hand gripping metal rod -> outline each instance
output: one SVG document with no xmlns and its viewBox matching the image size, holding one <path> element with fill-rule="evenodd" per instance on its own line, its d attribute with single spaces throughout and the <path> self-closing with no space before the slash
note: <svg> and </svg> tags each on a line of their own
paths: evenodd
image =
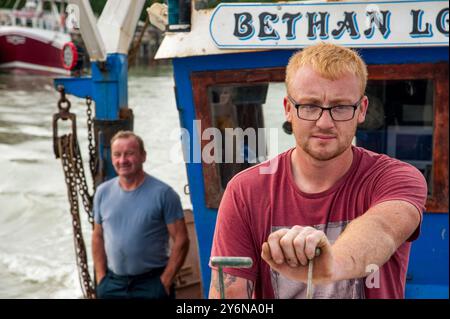
<svg viewBox="0 0 450 319">
<path fill-rule="evenodd" d="M 314 258 L 314 257 L 308 261 L 308 271 L 307 284 L 306 299 L 312 299 L 313 295 L 313 267 L 314 261 L 313 263 Z M 315 257 L 318 257 L 320 254 L 321 253 L 320 248 L 316 248 L 315 255 Z"/>
<path fill-rule="evenodd" d="M 211 257 L 211 265 L 214 267 L 218 267 L 220 295 L 221 299 L 225 299 L 225 294 L 223 274 L 223 267 L 232 268 L 247 268 L 251 267 L 253 263 L 251 257 Z"/>
</svg>

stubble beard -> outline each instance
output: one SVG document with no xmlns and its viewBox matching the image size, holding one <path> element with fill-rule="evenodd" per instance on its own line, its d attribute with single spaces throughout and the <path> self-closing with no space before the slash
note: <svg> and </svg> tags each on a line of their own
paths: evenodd
<svg viewBox="0 0 450 319">
<path fill-rule="evenodd" d="M 318 161 L 327 161 L 335 158 L 342 154 L 349 146 L 350 145 L 345 145 L 341 143 L 338 144 L 337 148 L 329 150 L 324 149 L 318 150 L 311 146 L 311 142 L 310 144 L 309 141 L 305 141 L 307 142 L 301 144 L 300 146 L 305 153 L 306 153 L 314 159 Z"/>
<path fill-rule="evenodd" d="M 311 142 L 311 137 L 304 139 L 300 139 L 299 144 L 300 148 L 307 154 L 317 161 L 328 161 L 333 159 L 339 156 L 345 152 L 351 145 L 354 136 L 356 132 L 356 126 L 351 134 L 344 137 L 338 138 L 333 143 L 337 142 L 337 146 L 334 147 L 329 150 L 322 146 L 318 151 L 318 147 L 314 147 Z"/>
</svg>

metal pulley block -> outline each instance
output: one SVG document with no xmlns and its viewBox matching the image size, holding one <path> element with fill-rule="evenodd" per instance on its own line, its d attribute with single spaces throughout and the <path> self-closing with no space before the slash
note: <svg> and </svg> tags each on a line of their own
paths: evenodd
<svg viewBox="0 0 450 319">
<path fill-rule="evenodd" d="M 70 112 L 71 102 L 66 98 L 65 94 L 64 87 L 58 85 L 58 90 L 61 96 L 57 104 L 59 112 L 54 114 L 53 115 L 52 125 L 53 127 L 53 145 L 54 153 L 56 158 L 60 158 L 61 155 L 59 149 L 59 145 L 58 141 L 59 137 L 58 132 L 58 120 L 62 120 L 64 121 L 71 120 L 71 128 L 72 140 L 77 141 L 76 126 L 76 115 Z M 72 145 L 72 152 L 75 153 L 75 145 Z"/>
</svg>

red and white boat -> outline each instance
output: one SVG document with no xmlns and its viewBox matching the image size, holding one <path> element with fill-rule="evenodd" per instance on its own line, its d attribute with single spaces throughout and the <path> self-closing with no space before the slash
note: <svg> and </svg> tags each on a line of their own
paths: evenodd
<svg viewBox="0 0 450 319">
<path fill-rule="evenodd" d="M 16 8 L 21 1 L 16 1 L 13 9 L 5 10 L 0 10 L 0 72 L 9 72 L 27 74 L 60 75 L 68 75 L 71 73 L 63 67 L 61 56 L 61 51 L 65 43 L 69 42 L 71 38 L 67 32 L 64 23 L 64 10 L 61 15 L 54 1 L 46 1 L 28 0 L 23 8 Z M 51 11 L 44 10 L 44 3 L 47 2 L 50 4 Z M 60 7 L 63 8 L 63 2 Z"/>
</svg>

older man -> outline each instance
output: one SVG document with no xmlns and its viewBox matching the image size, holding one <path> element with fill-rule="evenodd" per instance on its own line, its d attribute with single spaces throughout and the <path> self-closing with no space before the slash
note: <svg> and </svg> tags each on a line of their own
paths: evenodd
<svg viewBox="0 0 450 319">
<path fill-rule="evenodd" d="M 177 272 L 181 267 L 188 251 L 189 241 L 180 199 L 171 187 L 144 172 L 143 167 L 146 157 L 143 140 L 130 131 L 120 131 L 111 139 L 112 162 L 118 176 L 102 184 L 97 190 L 94 200 L 94 208 L 95 224 L 92 239 L 93 256 L 96 273 L 98 298 L 142 298 L 159 299 L 174 298 L 174 288 L 173 281 Z M 168 254 L 169 235 L 173 242 L 170 258 Z"/>
<path fill-rule="evenodd" d="M 417 169 L 407 163 L 351 145 L 357 126 L 364 121 L 369 102 L 365 94 L 367 75 L 366 65 L 354 50 L 330 44 L 321 43 L 294 54 L 286 68 L 286 83 L 287 93 L 284 99 L 285 117 L 292 125 L 296 146 L 275 158 L 279 165 L 273 174 L 261 174 L 263 163 L 237 174 L 228 184 L 220 205 L 211 256 L 250 256 L 254 262 L 253 267 L 248 269 L 225 268 L 225 293 L 228 298 L 305 298 L 309 259 L 314 258 L 316 248 L 320 248 L 322 254 L 314 260 L 314 298 L 403 298 L 411 240 L 417 238 L 427 193 L 426 181 Z M 217 270 L 213 268 L 210 292 L 210 297 L 215 299 L 219 295 Z M 367 285 L 364 278 L 369 275 L 375 279 Z"/>
</svg>

